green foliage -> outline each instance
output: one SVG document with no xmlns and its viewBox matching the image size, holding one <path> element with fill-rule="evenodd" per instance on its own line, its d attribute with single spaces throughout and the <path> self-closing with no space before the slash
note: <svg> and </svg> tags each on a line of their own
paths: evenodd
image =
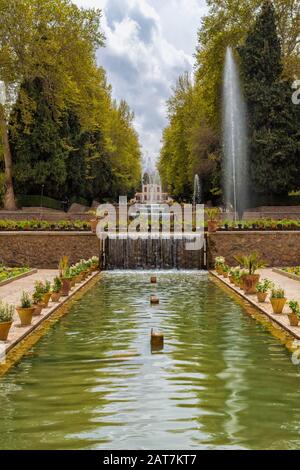
<svg viewBox="0 0 300 470">
<path fill-rule="evenodd" d="M 259 282 L 256 286 L 257 291 L 261 293 L 266 293 L 274 286 L 273 282 L 267 279 L 263 279 L 263 280 Z"/>
<path fill-rule="evenodd" d="M 291 98 L 291 82 L 282 79 L 281 45 L 277 32 L 274 7 L 267 0 L 263 5 L 262 10 L 257 19 L 243 46 L 239 48 L 244 82 L 245 94 L 248 107 L 250 131 L 249 139 L 250 143 L 252 189 L 257 193 L 268 194 L 287 194 L 291 190 L 299 188 L 300 174 L 299 158 L 300 150 L 300 134 L 299 129 L 300 107 L 293 104 Z"/>
<path fill-rule="evenodd" d="M 80 197 L 90 200 L 116 197 L 120 194 L 134 193 L 140 183 L 141 165 L 141 153 L 137 135 L 133 127 L 133 115 L 124 101 L 117 105 L 111 98 L 111 87 L 107 84 L 105 71 L 96 65 L 96 50 L 105 43 L 100 26 L 101 10 L 79 8 L 69 0 L 54 0 L 50 2 L 41 0 L 20 0 L 16 2 L 0 0 L 0 80 L 4 81 L 7 89 L 14 88 L 16 83 L 20 84 L 17 94 L 17 101 L 10 113 L 10 120 L 4 133 L 9 134 L 10 149 L 6 148 L 6 168 L 9 163 L 11 150 L 12 156 L 14 183 L 19 194 L 40 194 L 44 184 L 44 195 L 58 199 Z"/>
<path fill-rule="evenodd" d="M 222 119 L 222 91 L 223 69 L 226 47 L 230 46 L 235 50 L 246 42 L 245 48 L 252 44 L 247 55 L 248 75 L 244 77 L 250 118 L 254 120 L 250 136 L 251 141 L 252 175 L 253 192 L 272 197 L 286 194 L 289 189 L 299 189 L 299 164 L 297 160 L 300 139 L 298 129 L 300 106 L 293 106 L 291 100 L 291 82 L 295 76 L 300 75 L 299 36 L 299 2 L 294 0 L 278 0 L 274 2 L 275 14 L 271 2 L 267 2 L 261 14 L 261 10 L 264 0 L 206 0 L 210 11 L 203 19 L 198 34 L 198 44 L 196 54 L 196 69 L 193 85 L 186 75 L 180 78 L 172 96 L 168 103 L 169 122 L 163 134 L 163 144 L 160 157 L 159 168 L 165 188 L 177 199 L 191 201 L 194 175 L 199 174 L 204 190 L 204 200 L 218 200 L 222 195 L 220 180 Z M 273 12 L 263 28 L 259 32 L 266 7 Z M 236 56 L 240 63 L 244 57 Z M 253 30 L 260 36 L 253 37 Z M 278 36 L 274 27 L 276 21 Z"/>
<path fill-rule="evenodd" d="M 285 292 L 283 288 L 277 287 L 278 288 L 273 288 L 271 291 L 271 295 L 270 297 L 274 299 L 284 299 L 285 297 Z"/>
<path fill-rule="evenodd" d="M 254 252 L 247 256 L 242 255 L 236 256 L 235 257 L 236 261 L 247 270 L 249 275 L 254 275 L 258 269 L 264 268 L 265 267 L 265 263 L 260 257 L 259 253 L 255 252 Z"/>
<path fill-rule="evenodd" d="M 15 309 L 14 306 L 8 304 L 2 301 L 0 301 L 0 323 L 12 322 L 14 313 Z"/>
<path fill-rule="evenodd" d="M 169 124 L 163 134 L 163 144 L 160 156 L 159 169 L 163 184 L 168 192 L 178 200 L 185 201 L 191 201 L 193 194 L 195 173 L 200 176 L 204 198 L 209 199 L 213 196 L 215 188 L 218 184 L 219 176 L 219 157 L 220 153 L 218 136 L 208 124 L 202 110 L 197 87 L 193 86 L 188 75 L 186 74 L 180 77 L 172 96 L 168 102 L 168 110 Z"/>
<path fill-rule="evenodd" d="M 28 292 L 23 291 L 21 298 L 20 307 L 23 308 L 31 308 L 32 306 L 32 301 L 30 296 Z"/>
<path fill-rule="evenodd" d="M 61 201 L 54 199 L 50 197 L 44 196 L 41 199 L 41 195 L 37 196 L 27 195 L 17 196 L 18 207 L 40 207 L 42 203 L 42 207 L 50 208 L 56 210 L 61 210 L 62 206 Z"/>
<path fill-rule="evenodd" d="M 52 291 L 52 292 L 56 293 L 60 292 L 60 291 L 62 287 L 62 283 L 60 278 L 59 277 L 55 277 L 53 282 Z"/>
<path fill-rule="evenodd" d="M 290 300 L 288 304 L 292 312 L 293 313 L 298 315 L 299 317 L 300 315 L 300 311 L 299 302 L 295 300 Z"/>
<path fill-rule="evenodd" d="M 3 265 L 0 265 L 0 282 L 10 280 L 8 279 L 12 279 L 22 274 L 29 272 L 30 269 L 26 267 L 16 268 L 9 268 Z"/>
</svg>

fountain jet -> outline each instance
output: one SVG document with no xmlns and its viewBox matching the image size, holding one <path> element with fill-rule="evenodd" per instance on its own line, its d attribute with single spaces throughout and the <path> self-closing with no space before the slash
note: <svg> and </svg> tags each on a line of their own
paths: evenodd
<svg viewBox="0 0 300 470">
<path fill-rule="evenodd" d="M 234 213 L 234 219 L 236 222 L 237 216 L 241 219 L 243 213 L 247 207 L 249 202 L 248 193 L 248 178 L 249 173 L 247 139 L 247 129 L 246 106 L 241 87 L 237 66 L 234 59 L 232 49 L 228 47 L 226 53 L 224 76 L 223 103 L 223 149 L 224 153 L 223 160 L 223 179 L 224 201 L 227 209 L 232 209 Z"/>
<path fill-rule="evenodd" d="M 201 188 L 200 180 L 198 174 L 196 174 L 194 178 L 194 186 L 193 201 L 193 205 L 196 206 L 196 204 L 201 204 L 202 193 Z"/>
</svg>

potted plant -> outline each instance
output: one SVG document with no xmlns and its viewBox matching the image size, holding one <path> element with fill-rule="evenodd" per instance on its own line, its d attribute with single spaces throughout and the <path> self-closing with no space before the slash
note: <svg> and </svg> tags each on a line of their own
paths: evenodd
<svg viewBox="0 0 300 470">
<path fill-rule="evenodd" d="M 42 303 L 42 308 L 47 308 L 48 306 L 51 295 L 51 284 L 49 281 L 45 281 L 45 283 L 44 283 L 41 281 L 37 281 L 35 284 L 35 292 L 39 292 L 42 294 L 41 305 Z"/>
<path fill-rule="evenodd" d="M 245 290 L 245 286 L 244 283 L 246 276 L 247 278 L 248 273 L 245 269 L 241 269 L 243 270 L 240 270 L 240 275 L 238 287 L 240 287 L 240 289 Z"/>
<path fill-rule="evenodd" d="M 53 283 L 51 296 L 51 300 L 54 302 L 58 302 L 61 296 L 62 282 L 60 278 L 59 277 L 55 277 Z"/>
<path fill-rule="evenodd" d="M 264 303 L 266 300 L 268 293 L 268 292 L 274 285 L 271 280 L 265 279 L 264 279 L 256 285 L 257 293 L 257 298 L 259 303 Z"/>
<path fill-rule="evenodd" d="M 69 295 L 71 288 L 71 282 L 72 278 L 69 271 L 69 267 L 65 272 L 62 278 L 62 283 L 61 294 L 63 297 L 67 297 Z"/>
<path fill-rule="evenodd" d="M 287 301 L 286 297 L 285 296 L 285 291 L 281 288 L 272 288 L 271 293 L 270 299 L 272 306 L 274 315 L 275 314 L 281 314 Z"/>
<path fill-rule="evenodd" d="M 230 269 L 228 265 L 224 264 L 223 269 L 223 276 L 224 278 L 228 278 Z"/>
<path fill-rule="evenodd" d="M 288 304 L 292 312 L 288 313 L 288 316 L 290 323 L 291 326 L 297 326 L 299 325 L 300 311 L 299 302 L 294 300 L 291 300 Z"/>
<path fill-rule="evenodd" d="M 223 271 L 223 268 L 225 264 L 225 258 L 221 256 L 215 258 L 215 269 L 219 275 L 222 275 Z"/>
<path fill-rule="evenodd" d="M 92 265 L 92 270 L 94 271 L 98 271 L 99 269 L 99 257 L 95 256 L 94 255 L 91 259 Z"/>
<path fill-rule="evenodd" d="M 231 284 L 234 284 L 235 282 L 235 274 L 236 268 L 231 268 L 229 271 L 229 280 Z"/>
<path fill-rule="evenodd" d="M 232 271 L 233 283 L 236 287 L 240 287 L 241 276 L 241 272 L 240 267 L 237 267 Z"/>
<path fill-rule="evenodd" d="M 35 309 L 33 315 L 36 316 L 40 315 L 42 310 L 44 307 L 44 295 L 42 289 L 41 291 L 40 283 L 36 283 L 35 286 L 35 290 L 32 297 L 33 301 L 33 305 Z"/>
<path fill-rule="evenodd" d="M 0 302 L 0 341 L 6 341 L 13 322 L 13 317 L 15 308 L 11 305 L 9 305 L 3 302 Z"/>
<path fill-rule="evenodd" d="M 235 258 L 247 271 L 247 272 L 243 279 L 243 287 L 245 294 L 250 295 L 257 293 L 256 286 L 259 283 L 260 275 L 255 273 L 259 269 L 265 267 L 265 263 L 261 260 L 259 255 L 256 251 L 247 256 L 236 256 Z"/>
<path fill-rule="evenodd" d="M 20 305 L 16 309 L 18 313 L 21 322 L 21 326 L 28 326 L 30 325 L 32 321 L 32 317 L 34 313 L 35 308 L 33 305 L 30 295 L 26 292 L 25 291 L 22 293 Z"/>
<path fill-rule="evenodd" d="M 65 297 L 68 296 L 71 288 L 71 280 L 69 264 L 69 259 L 67 256 L 63 256 L 60 260 L 59 265 L 59 276 L 62 282 L 61 295 Z"/>
<path fill-rule="evenodd" d="M 209 208 L 205 210 L 205 212 L 207 216 L 208 224 L 208 232 L 215 232 L 217 231 L 219 227 L 220 209 L 218 208 Z"/>
</svg>

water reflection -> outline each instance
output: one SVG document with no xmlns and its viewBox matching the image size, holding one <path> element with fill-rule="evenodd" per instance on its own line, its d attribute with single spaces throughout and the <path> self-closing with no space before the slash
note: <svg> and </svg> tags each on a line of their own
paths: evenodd
<svg viewBox="0 0 300 470">
<path fill-rule="evenodd" d="M 297 448 L 299 444 L 300 407 L 298 398 L 299 368 L 292 365 L 288 351 L 248 315 L 241 306 L 209 280 L 204 273 L 160 273 L 158 285 L 150 285 L 150 273 L 119 273 L 105 274 L 102 281 L 82 299 L 74 305 L 68 314 L 31 350 L 29 355 L 9 372 L 0 382 L 1 409 L 0 448 L 78 449 L 83 448 L 153 448 L 185 449 L 202 448 Z M 152 329 L 164 332 L 165 343 L 163 350 L 154 354 L 151 350 L 150 335 Z M 149 299 L 153 292 L 160 297 L 160 305 L 151 306 Z"/>
</svg>

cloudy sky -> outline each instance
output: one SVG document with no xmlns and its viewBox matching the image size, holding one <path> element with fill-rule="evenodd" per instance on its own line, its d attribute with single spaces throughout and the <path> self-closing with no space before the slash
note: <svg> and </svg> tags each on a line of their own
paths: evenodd
<svg viewBox="0 0 300 470">
<path fill-rule="evenodd" d="M 106 47 L 98 52 L 99 64 L 103 65 L 107 72 L 109 81 L 113 87 L 113 96 L 118 99 L 125 98 L 135 113 L 135 126 L 140 138 L 143 148 L 143 153 L 154 161 L 158 155 L 161 143 L 161 133 L 166 124 L 166 102 L 179 75 L 185 71 L 192 72 L 194 61 L 194 55 L 197 39 L 197 30 L 200 25 L 201 18 L 207 10 L 205 0 L 74 0 L 78 5 L 86 7 L 97 7 L 103 9 L 103 19 L 102 24 L 106 39 Z"/>
</svg>

